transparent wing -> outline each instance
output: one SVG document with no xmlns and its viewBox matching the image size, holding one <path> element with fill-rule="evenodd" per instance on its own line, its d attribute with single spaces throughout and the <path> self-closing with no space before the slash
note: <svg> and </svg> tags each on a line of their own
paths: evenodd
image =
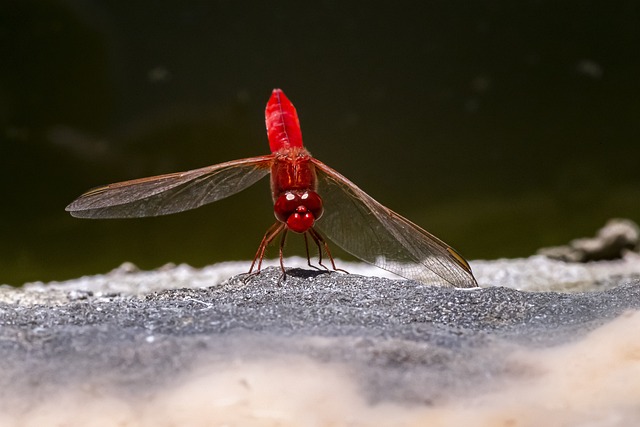
<svg viewBox="0 0 640 427">
<path fill-rule="evenodd" d="M 185 172 L 173 173 L 112 184 L 90 190 L 65 207 L 74 217 L 87 218 L 123 218 L 157 216 L 180 212 L 196 208 L 232 195 L 252 185 L 269 173 L 273 155 L 268 155 L 232 161 Z"/>
<path fill-rule="evenodd" d="M 323 163 L 314 158 L 313 162 L 317 169 L 319 180 L 319 193 L 323 200 L 325 211 L 315 227 L 346 251 L 364 261 L 409 279 L 417 280 L 426 284 L 433 284 L 466 288 L 478 286 L 467 262 L 451 247 L 410 221 L 377 202 L 345 177 Z"/>
</svg>

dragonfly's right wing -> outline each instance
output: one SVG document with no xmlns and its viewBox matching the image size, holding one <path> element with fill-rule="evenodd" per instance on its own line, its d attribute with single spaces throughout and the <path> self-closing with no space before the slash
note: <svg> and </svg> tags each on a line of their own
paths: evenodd
<svg viewBox="0 0 640 427">
<path fill-rule="evenodd" d="M 323 216 L 317 221 L 317 228 L 341 248 L 362 260 L 406 278 L 420 281 L 424 283 L 465 288 L 478 286 L 469 265 L 460 254 L 444 242 L 375 200 L 341 174 L 314 158 L 312 160 L 317 170 L 319 179 L 319 193 L 323 200 L 325 210 Z"/>
<path fill-rule="evenodd" d="M 174 173 L 122 182 L 92 189 L 82 195 L 65 208 L 72 216 L 83 218 L 124 218 L 158 216 L 190 210 L 224 198 L 246 189 L 268 174 L 273 160 L 272 154 L 232 161 L 185 172 Z"/>
</svg>

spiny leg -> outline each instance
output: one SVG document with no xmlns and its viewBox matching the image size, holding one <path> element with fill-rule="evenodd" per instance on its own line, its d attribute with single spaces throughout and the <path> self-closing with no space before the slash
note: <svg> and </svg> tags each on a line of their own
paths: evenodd
<svg viewBox="0 0 640 427">
<path fill-rule="evenodd" d="M 258 274 L 261 270 L 261 266 L 265 253 L 267 247 L 280 232 L 285 228 L 285 224 L 278 221 L 271 226 L 266 232 L 262 240 L 251 265 L 248 275 L 254 274 Z M 255 265 L 257 260 L 258 262 L 256 272 L 252 273 Z M 282 264 L 282 254 L 281 256 L 281 266 Z"/>
<path fill-rule="evenodd" d="M 322 263 L 322 247 L 325 251 L 330 260 L 332 267 L 334 271 L 340 271 L 349 274 L 346 270 L 340 269 L 336 267 L 335 263 L 330 251 L 328 244 L 319 232 L 313 228 L 310 228 L 308 231 L 314 241 L 319 249 L 319 264 L 326 268 Z"/>
<path fill-rule="evenodd" d="M 280 285 L 282 280 L 286 280 L 286 273 L 283 260 L 283 253 L 286 237 L 288 231 L 289 230 L 285 227 L 282 233 L 282 235 L 279 248 L 279 257 L 280 265 L 282 273 L 278 281 L 278 285 Z"/>
<path fill-rule="evenodd" d="M 311 264 L 309 248 L 308 243 L 307 232 L 303 233 L 303 235 L 305 244 L 306 254 L 309 268 L 310 267 L 318 270 L 322 270 L 320 268 L 316 266 Z M 328 270 L 328 268 L 322 264 L 322 249 L 320 245 L 318 245 L 318 243 L 314 238 L 314 241 L 318 247 L 318 251 L 319 263 L 325 270 Z"/>
</svg>

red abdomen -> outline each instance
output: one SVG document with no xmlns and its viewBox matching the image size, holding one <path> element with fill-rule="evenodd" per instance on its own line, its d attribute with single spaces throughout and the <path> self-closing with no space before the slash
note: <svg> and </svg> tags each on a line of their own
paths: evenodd
<svg viewBox="0 0 640 427">
<path fill-rule="evenodd" d="M 296 109 L 281 89 L 274 89 L 265 109 L 265 119 L 267 131 L 271 152 L 274 153 L 284 148 L 297 147 L 303 147 L 301 130 Z"/>
</svg>

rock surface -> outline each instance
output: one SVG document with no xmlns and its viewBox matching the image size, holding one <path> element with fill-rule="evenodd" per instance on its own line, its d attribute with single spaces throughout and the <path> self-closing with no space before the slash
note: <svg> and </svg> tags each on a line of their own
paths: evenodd
<svg viewBox="0 0 640 427">
<path fill-rule="evenodd" d="M 627 251 L 636 251 L 640 250 L 640 227 L 634 222 L 628 219 L 610 219 L 603 228 L 599 230 L 595 237 L 587 238 L 574 239 L 567 245 L 540 249 L 538 253 L 553 259 L 572 262 L 585 262 L 603 260 L 620 259 Z"/>
<path fill-rule="evenodd" d="M 293 269 L 280 285 L 280 270 L 271 267 L 256 277 L 224 279 L 246 269 L 246 263 L 228 263 L 199 270 L 184 266 L 171 266 L 145 273 L 128 264 L 104 276 L 87 277 L 63 283 L 29 284 L 22 289 L 0 288 L 0 426 L 45 425 L 209 426 L 390 425 L 519 425 L 632 425 L 640 423 L 640 263 L 634 254 L 621 260 L 586 264 L 568 264 L 538 256 L 527 259 L 471 262 L 481 288 L 468 290 L 432 287 L 404 280 Z M 356 264 L 346 267 L 353 273 L 378 274 Z M 302 264 L 301 260 L 289 260 L 286 265 Z"/>
</svg>

